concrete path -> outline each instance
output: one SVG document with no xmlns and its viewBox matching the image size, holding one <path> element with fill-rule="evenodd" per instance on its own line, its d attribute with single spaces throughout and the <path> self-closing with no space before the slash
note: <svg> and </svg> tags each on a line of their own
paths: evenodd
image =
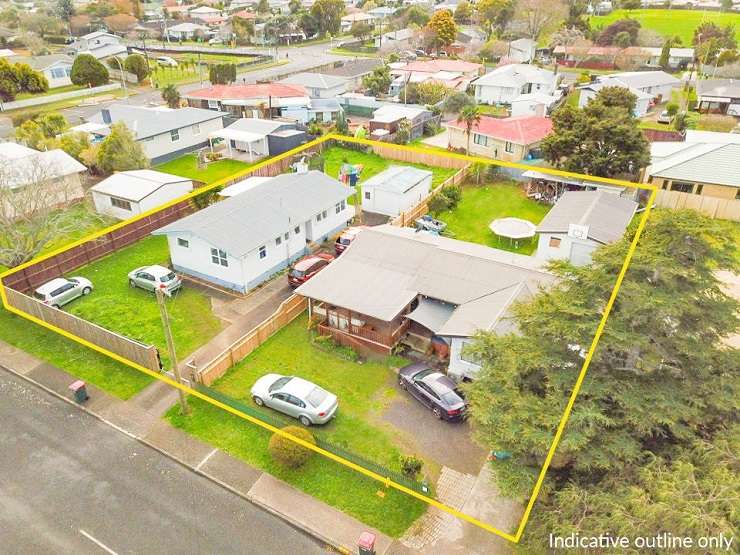
<svg viewBox="0 0 740 555">
<path fill-rule="evenodd" d="M 441 148 L 447 149 L 449 144 L 448 130 L 446 128 L 444 131 L 434 136 L 423 139 L 421 142 L 428 145 Z"/>
</svg>

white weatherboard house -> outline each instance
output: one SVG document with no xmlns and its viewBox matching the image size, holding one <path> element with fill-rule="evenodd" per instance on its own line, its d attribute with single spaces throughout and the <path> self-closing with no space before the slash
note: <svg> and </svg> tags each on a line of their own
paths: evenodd
<svg viewBox="0 0 740 555">
<path fill-rule="evenodd" d="M 537 227 L 537 232 L 539 236 L 536 257 L 543 260 L 560 259 L 568 259 L 574 266 L 589 264 L 593 252 L 601 245 L 616 242 L 622 237 L 638 206 L 636 202 L 607 191 L 569 191 L 564 193 Z"/>
<path fill-rule="evenodd" d="M 354 208 L 345 202 L 353 193 L 349 188 L 318 170 L 300 174 L 283 174 L 266 181 L 157 230 L 152 234 L 167 235 L 172 266 L 176 271 L 213 283 L 221 287 L 244 293 L 257 286 L 307 252 L 307 244 L 314 242 L 320 242 L 345 228 L 354 215 Z"/>
<path fill-rule="evenodd" d="M 501 66 L 473 81 L 475 99 L 477 103 L 488 104 L 509 104 L 521 95 L 533 93 L 539 93 L 543 95 L 552 96 L 556 91 L 559 78 L 554 72 L 527 64 L 511 64 Z"/>
<path fill-rule="evenodd" d="M 391 166 L 391 167 L 363 182 L 362 208 L 366 211 L 392 216 L 396 216 L 413 208 L 424 198 L 429 194 L 433 175 L 431 171 L 423 170 L 408 166 Z"/>
<path fill-rule="evenodd" d="M 160 206 L 192 191 L 193 185 L 191 180 L 177 176 L 152 170 L 130 170 L 116 173 L 90 188 L 95 208 L 98 213 L 112 216 L 124 220 Z"/>
</svg>

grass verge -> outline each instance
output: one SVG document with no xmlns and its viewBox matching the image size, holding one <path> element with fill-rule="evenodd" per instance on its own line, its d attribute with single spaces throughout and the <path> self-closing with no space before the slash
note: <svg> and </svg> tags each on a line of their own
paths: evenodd
<svg viewBox="0 0 740 555">
<path fill-rule="evenodd" d="M 228 159 L 224 159 L 209 163 L 203 170 L 197 167 L 197 155 L 192 153 L 164 163 L 153 168 L 160 171 L 203 182 L 209 184 L 230 176 L 253 165 L 242 161 Z"/>
</svg>

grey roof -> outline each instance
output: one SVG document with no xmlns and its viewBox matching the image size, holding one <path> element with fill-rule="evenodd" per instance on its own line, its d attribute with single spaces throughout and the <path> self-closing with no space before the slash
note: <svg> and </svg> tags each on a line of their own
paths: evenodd
<svg viewBox="0 0 740 555">
<path fill-rule="evenodd" d="M 142 200 L 166 185 L 174 183 L 192 183 L 190 179 L 158 171 L 145 169 L 146 170 L 134 170 L 117 172 L 90 188 L 91 191 L 128 200 L 137 202 Z"/>
<path fill-rule="evenodd" d="M 33 70 L 41 71 L 59 62 L 63 62 L 70 65 L 75 61 L 71 56 L 64 54 L 50 54 L 52 55 L 30 56 L 13 56 L 8 58 L 11 63 L 21 63 L 29 65 Z"/>
<path fill-rule="evenodd" d="M 392 166 L 387 169 L 363 182 L 363 189 L 373 188 L 396 193 L 404 193 L 411 189 L 424 180 L 432 177 L 433 173 L 427 170 L 424 170 L 409 166 Z"/>
<path fill-rule="evenodd" d="M 338 100 L 335 96 L 334 98 L 320 99 L 310 99 L 310 110 L 317 111 L 339 111 L 342 109 Z"/>
<path fill-rule="evenodd" d="M 696 86 L 697 94 L 701 96 L 713 96 L 735 98 L 740 98 L 740 80 L 734 79 L 710 79 L 708 80 L 701 80 L 697 81 Z"/>
<path fill-rule="evenodd" d="M 173 109 L 154 108 L 124 104 L 112 104 L 106 108 L 110 115 L 111 123 L 122 121 L 133 132 L 138 140 L 158 135 L 199 123 L 221 118 L 229 114 L 212 110 L 189 107 Z M 102 110 L 89 118 L 90 122 L 105 124 Z"/>
<path fill-rule="evenodd" d="M 588 226 L 588 238 L 603 244 L 614 242 L 621 238 L 638 206 L 636 202 L 606 191 L 567 191 L 560 198 L 537 227 L 537 233 L 568 233 L 570 224 Z"/>
<path fill-rule="evenodd" d="M 614 78 L 620 80 L 628 86 L 639 89 L 656 86 L 667 85 L 678 85 L 682 81 L 663 71 L 636 71 L 634 72 L 625 72 L 607 75 L 607 78 Z"/>
<path fill-rule="evenodd" d="M 543 262 L 532 258 L 457 240 L 418 232 L 410 228 L 399 228 L 385 225 L 363 230 L 340 258 L 297 290 L 299 294 L 386 321 L 393 320 L 418 294 L 456 306 L 456 313 L 461 307 L 523 282 L 529 282 L 528 286 L 535 290 L 539 284 L 545 285 L 553 282 L 555 278 L 541 269 Z M 468 314 L 478 314 L 477 320 L 473 323 L 468 316 L 460 322 L 446 331 L 450 335 L 471 335 L 475 329 L 491 329 L 501 315 L 491 311 L 478 311 L 473 306 Z"/>
<path fill-rule="evenodd" d="M 457 306 L 428 298 L 421 298 L 417 307 L 410 313 L 406 317 L 420 324 L 436 334 L 450 318 L 455 310 Z"/>
<path fill-rule="evenodd" d="M 646 169 L 647 175 L 692 182 L 706 183 L 736 187 L 740 187 L 740 174 L 738 170 L 740 158 L 740 144 L 724 144 L 698 143 L 667 156 Z"/>
<path fill-rule="evenodd" d="M 591 90 L 597 92 L 608 87 L 618 87 L 626 89 L 637 97 L 637 99 L 652 99 L 654 96 L 641 90 L 630 86 L 626 83 L 618 79 L 604 78 L 604 79 L 583 85 L 577 88 L 584 90 Z"/>
<path fill-rule="evenodd" d="M 377 58 L 365 58 L 347 62 L 343 65 L 326 70 L 322 70 L 324 75 L 328 75 L 344 77 L 357 77 L 372 72 L 373 69 L 382 65 L 383 61 Z"/>
<path fill-rule="evenodd" d="M 309 73 L 298 73 L 278 81 L 280 83 L 295 85 L 300 85 L 305 87 L 325 89 L 330 89 L 341 86 L 346 84 L 347 79 L 339 76 L 319 73 Z"/>
<path fill-rule="evenodd" d="M 267 135 L 272 133 L 284 127 L 293 127 L 293 125 L 283 121 L 279 121 L 256 118 L 241 118 L 226 128 L 228 129 L 251 132 L 255 133 Z"/>
<path fill-rule="evenodd" d="M 156 235 L 179 234 L 188 233 L 200 238 L 233 256 L 239 258 L 282 235 L 292 227 L 312 218 L 318 213 L 351 196 L 354 192 L 336 180 L 319 171 L 311 171 L 304 174 L 283 174 L 210 206 L 153 232 Z"/>
</svg>

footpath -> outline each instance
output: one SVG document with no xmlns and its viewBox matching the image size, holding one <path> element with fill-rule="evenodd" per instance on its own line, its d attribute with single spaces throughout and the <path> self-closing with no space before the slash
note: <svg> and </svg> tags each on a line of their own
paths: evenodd
<svg viewBox="0 0 740 555">
<path fill-rule="evenodd" d="M 171 426 L 162 418 L 165 411 L 177 401 L 177 391 L 159 381 L 125 402 L 91 385 L 87 385 L 89 399 L 81 405 L 74 402 L 69 387 L 77 378 L 12 346 L 0 341 L 0 367 L 79 407 L 109 425 L 264 509 L 323 542 L 332 550 L 344 553 L 357 553 L 357 539 L 365 530 L 376 535 L 376 555 L 399 552 L 400 544 L 389 537 L 367 526 L 342 512 L 323 503 L 264 472 Z"/>
</svg>

